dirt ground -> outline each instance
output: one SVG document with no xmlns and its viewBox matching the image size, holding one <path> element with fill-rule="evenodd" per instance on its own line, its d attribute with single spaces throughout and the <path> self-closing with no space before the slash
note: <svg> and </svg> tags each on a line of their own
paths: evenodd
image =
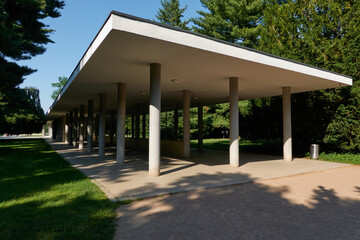
<svg viewBox="0 0 360 240">
<path fill-rule="evenodd" d="M 345 167 L 260 181 L 223 187 L 212 188 L 168 195 L 146 199 L 122 206 L 118 210 L 118 225 L 114 239 L 270 239 L 360 239 L 360 166 Z"/>
</svg>

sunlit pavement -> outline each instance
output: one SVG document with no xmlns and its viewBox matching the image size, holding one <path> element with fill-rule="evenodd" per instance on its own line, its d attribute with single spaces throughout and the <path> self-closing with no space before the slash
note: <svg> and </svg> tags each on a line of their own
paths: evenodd
<svg viewBox="0 0 360 240">
<path fill-rule="evenodd" d="M 187 191 L 249 182 L 275 178 L 304 173 L 348 166 L 349 165 L 336 163 L 303 159 L 296 159 L 291 162 L 284 161 L 278 157 L 264 155 L 241 153 L 240 157 L 242 165 L 238 168 L 231 167 L 228 163 L 228 154 L 226 151 L 210 150 L 205 150 L 202 154 L 192 150 L 190 160 L 185 160 L 168 157 L 162 157 L 161 162 L 161 177 L 148 177 L 148 166 L 146 154 L 142 154 L 134 151 L 127 151 L 125 164 L 122 166 L 118 165 L 115 160 L 115 148 L 107 148 L 105 159 L 100 159 L 96 152 L 88 153 L 84 150 L 80 150 L 72 147 L 65 143 L 51 142 L 48 140 L 53 148 L 71 164 L 97 183 L 110 199 L 115 201 L 119 200 L 140 198 Z"/>
<path fill-rule="evenodd" d="M 122 206 L 118 210 L 117 230 L 114 239 L 233 239 L 323 239 L 360 240 L 360 166 L 351 166 L 341 168 L 331 169 L 285 177 L 248 183 L 194 191 L 146 199 Z"/>
</svg>

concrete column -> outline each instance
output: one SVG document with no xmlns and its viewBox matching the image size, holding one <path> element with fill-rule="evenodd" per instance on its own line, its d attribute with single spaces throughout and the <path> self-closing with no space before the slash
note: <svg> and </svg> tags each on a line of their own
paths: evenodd
<svg viewBox="0 0 360 240">
<path fill-rule="evenodd" d="M 56 137 L 56 130 L 57 132 L 56 125 L 56 120 L 55 120 L 51 122 L 51 135 L 52 139 L 54 139 L 55 141 Z"/>
<path fill-rule="evenodd" d="M 118 164 L 123 164 L 125 159 L 125 135 L 126 113 L 126 84 L 124 83 L 118 83 L 118 88 L 117 109 L 117 117 L 116 122 L 117 120 L 116 127 L 117 125 L 116 132 L 116 160 Z"/>
<path fill-rule="evenodd" d="M 73 123 L 74 125 L 73 120 L 73 113 L 74 112 L 70 111 L 69 116 L 69 133 L 68 131 L 69 138 L 68 136 L 69 141 L 69 145 L 72 145 L 73 139 Z"/>
<path fill-rule="evenodd" d="M 48 125 L 48 129 L 49 137 L 53 139 L 53 126 L 52 122 Z"/>
<path fill-rule="evenodd" d="M 73 126 L 73 147 L 76 147 L 77 145 L 77 134 L 78 128 L 77 130 L 78 125 L 77 127 L 78 123 L 78 109 L 74 109 L 74 113 Z"/>
<path fill-rule="evenodd" d="M 239 167 L 239 121 L 238 100 L 238 78 L 236 77 L 230 77 L 229 79 L 230 111 L 230 142 L 229 155 L 230 165 L 234 167 Z"/>
<path fill-rule="evenodd" d="M 89 100 L 88 103 L 88 116 L 87 121 L 88 119 L 87 126 L 87 150 L 88 152 L 92 152 L 93 148 L 93 142 L 92 138 L 93 132 L 93 116 L 94 104 L 93 100 Z"/>
<path fill-rule="evenodd" d="M 146 137 L 146 113 L 143 113 L 142 120 L 142 138 L 145 139 Z"/>
<path fill-rule="evenodd" d="M 188 90 L 183 90 L 183 134 L 184 154 L 184 158 L 189 158 L 190 156 L 190 91 Z"/>
<path fill-rule="evenodd" d="M 174 140 L 176 140 L 177 142 L 178 138 L 178 124 L 179 118 L 178 114 L 179 114 L 178 110 L 178 106 L 176 106 L 174 112 Z"/>
<path fill-rule="evenodd" d="M 203 107 L 201 103 L 199 103 L 198 106 L 198 151 L 201 152 L 203 151 Z"/>
<path fill-rule="evenodd" d="M 285 161 L 292 161 L 292 137 L 291 118 L 291 88 L 289 87 L 283 87 L 283 157 Z"/>
<path fill-rule="evenodd" d="M 135 116 L 133 112 L 131 115 L 131 138 L 135 138 Z"/>
<path fill-rule="evenodd" d="M 69 113 L 67 113 L 65 117 L 65 127 L 64 140 L 67 145 L 69 142 L 69 120 L 70 122 L 69 117 Z"/>
<path fill-rule="evenodd" d="M 114 142 L 115 125 L 115 111 L 111 111 L 110 118 L 110 130 L 109 128 L 110 132 L 109 130 L 110 138 L 110 145 L 113 146 Z"/>
<path fill-rule="evenodd" d="M 135 109 L 135 138 L 138 139 L 140 138 L 140 105 L 138 104 L 136 104 Z"/>
<path fill-rule="evenodd" d="M 165 115 L 165 126 L 164 139 L 167 140 L 168 138 L 168 124 L 167 126 L 168 120 L 168 113 L 166 110 Z"/>
<path fill-rule="evenodd" d="M 96 121 L 95 136 L 95 142 L 97 146 L 98 144 L 99 130 L 99 114 L 97 114 L 96 117 Z"/>
<path fill-rule="evenodd" d="M 80 105 L 80 113 L 79 130 L 79 149 L 84 149 L 84 115 L 85 107 L 84 105 Z"/>
<path fill-rule="evenodd" d="M 160 176 L 160 152 L 161 140 L 160 125 L 161 103 L 161 65 L 156 63 L 150 64 L 150 95 L 149 118 L 149 176 Z"/>
<path fill-rule="evenodd" d="M 99 157 L 105 157 L 105 132 L 106 114 L 106 96 L 104 93 L 100 93 L 102 94 L 99 94 L 99 149 L 98 154 L 99 152 Z"/>
</svg>

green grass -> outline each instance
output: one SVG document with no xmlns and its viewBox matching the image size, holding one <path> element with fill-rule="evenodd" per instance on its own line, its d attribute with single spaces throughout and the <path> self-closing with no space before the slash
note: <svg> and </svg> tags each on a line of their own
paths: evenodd
<svg viewBox="0 0 360 240">
<path fill-rule="evenodd" d="M 243 141 L 239 141 L 239 147 L 240 151 L 245 152 L 252 152 L 268 154 L 276 154 L 282 151 L 282 146 L 281 142 L 277 141 L 265 140 L 253 141 L 241 140 Z M 229 148 L 229 139 L 203 139 L 203 147 L 209 149 L 228 150 Z M 197 147 L 198 140 L 191 140 L 191 146 L 193 147 Z"/>
<path fill-rule="evenodd" d="M 51 149 L 49 145 L 39 138 L 32 140 L 6 140 L 0 141 L 0 240 L 14 239 L 112 239 L 115 228 L 115 210 L 119 204 L 110 202 L 102 192 L 86 177 L 80 172 L 72 167 L 61 157 Z"/>
<path fill-rule="evenodd" d="M 360 154 L 346 153 L 322 153 L 320 154 L 319 155 L 319 159 L 327 161 L 337 162 L 351 164 L 360 165 Z"/>
</svg>

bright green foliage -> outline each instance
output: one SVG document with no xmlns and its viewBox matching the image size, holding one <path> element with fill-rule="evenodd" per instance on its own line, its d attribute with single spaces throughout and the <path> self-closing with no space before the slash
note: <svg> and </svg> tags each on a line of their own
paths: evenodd
<svg viewBox="0 0 360 240">
<path fill-rule="evenodd" d="M 64 2 L 59 0 L 26 0 L 21 1 L 9 0 L 0 0 L 0 77 L 1 81 L 0 88 L 0 133 L 26 133 L 39 131 L 38 125 L 40 120 L 42 121 L 43 116 L 43 112 L 35 110 L 39 106 L 31 105 L 33 101 L 26 90 L 19 89 L 18 86 L 24 81 L 24 77 L 36 71 L 25 66 L 20 66 L 14 61 L 31 59 L 34 56 L 44 53 L 46 44 L 52 42 L 49 37 L 52 31 L 41 21 L 47 17 L 55 18 L 60 16 L 59 10 L 64 6 Z"/>
<path fill-rule="evenodd" d="M 352 105 L 340 105 L 337 111 L 335 116 L 332 121 L 329 125 L 327 129 L 327 134 L 323 142 L 331 144 L 339 148 L 344 151 L 352 151 L 352 152 L 360 150 L 360 120 L 359 122 L 360 116 L 360 110 L 356 107 Z"/>
<path fill-rule="evenodd" d="M 327 161 L 337 162 L 349 164 L 360 165 L 360 154 L 348 153 L 327 153 L 321 152 L 323 153 L 319 154 L 319 159 Z"/>
<path fill-rule="evenodd" d="M 227 0 L 200 0 L 208 11 L 199 11 L 200 17 L 193 20 L 195 24 L 194 31 L 223 40 L 255 48 L 269 53 L 351 76 L 356 83 L 360 77 L 360 2 L 352 0 L 263 0 L 259 1 Z M 306 151 L 311 143 L 322 143 L 326 142 L 328 147 L 332 146 L 345 151 L 358 151 L 360 143 L 357 133 L 359 132 L 360 118 L 358 110 L 360 106 L 360 89 L 357 83 L 352 87 L 317 91 L 292 95 L 292 112 L 293 138 L 295 150 Z M 244 107 L 240 109 L 240 135 L 245 138 L 254 140 L 263 138 L 282 139 L 282 117 L 281 98 L 276 97 L 248 101 Z M 223 109 L 217 109 L 209 119 L 226 128 L 225 124 L 219 124 L 223 118 L 227 120 L 225 104 Z"/>
<path fill-rule="evenodd" d="M 179 28 L 184 29 L 188 29 L 187 24 L 188 26 L 189 20 L 182 21 L 183 16 L 183 14 L 186 10 L 187 6 L 183 8 L 180 8 L 180 5 L 179 0 L 161 0 L 162 9 L 161 7 L 156 14 L 156 18 L 160 21 L 159 22 L 170 26 Z"/>
<path fill-rule="evenodd" d="M 16 88 L 12 90 L 7 92 L 9 94 L 0 97 L 0 116 L 0 133 L 18 134 L 23 133 L 25 134 L 41 132 L 42 126 L 44 122 L 45 116 L 40 104 L 39 91 L 38 89 L 31 87 L 23 89 Z"/>
<path fill-rule="evenodd" d="M 201 2 L 208 11 L 198 11 L 200 17 L 193 19 L 195 25 L 194 30 L 196 32 L 234 43 L 240 44 L 244 46 L 253 47 L 257 44 L 259 36 L 260 26 L 264 4 L 264 0 L 246 0 L 248 1 L 240 0 L 201 0 Z"/>
<path fill-rule="evenodd" d="M 25 240 L 29 239 L 97 239 L 113 239 L 115 227 L 116 208 L 118 204 L 109 201 L 102 191 L 79 171 L 71 167 L 65 160 L 52 150 L 48 144 L 41 139 L 37 140 L 0 141 L 0 230 L 0 239 L 4 240 L 17 239 Z"/>
<path fill-rule="evenodd" d="M 65 85 L 68 79 L 67 77 L 63 76 L 59 76 L 58 78 L 58 82 L 52 83 L 51 82 L 52 87 L 56 88 L 55 89 L 52 93 L 51 97 L 54 101 L 57 98 L 60 93 L 62 89 Z"/>
<path fill-rule="evenodd" d="M 352 76 L 356 82 L 359 78 L 360 52 L 359 24 L 360 6 L 359 1 L 317 0 L 308 0 L 286 1 L 279 2 L 275 0 L 269 0 L 264 12 L 261 35 L 258 48 L 270 53 Z M 359 140 L 354 134 L 359 124 L 358 112 L 354 110 L 359 105 L 351 92 L 358 86 L 351 88 L 346 88 L 327 90 L 298 94 L 293 95 L 293 113 L 294 139 L 296 147 L 302 145 L 307 147 L 310 143 L 323 142 L 330 143 L 343 150 L 355 150 Z"/>
<path fill-rule="evenodd" d="M 243 140 L 242 138 L 239 142 L 239 148 L 241 152 L 251 152 L 259 154 L 259 153 L 268 154 L 277 154 L 281 151 L 282 145 L 282 141 L 272 140 L 259 139 L 255 141 Z M 207 138 L 209 139 L 203 139 L 203 147 L 209 149 L 213 149 L 229 151 L 229 140 L 228 138 L 222 139 L 221 138 L 211 139 Z M 191 146 L 196 148 L 198 144 L 198 140 L 191 140 Z"/>
</svg>

